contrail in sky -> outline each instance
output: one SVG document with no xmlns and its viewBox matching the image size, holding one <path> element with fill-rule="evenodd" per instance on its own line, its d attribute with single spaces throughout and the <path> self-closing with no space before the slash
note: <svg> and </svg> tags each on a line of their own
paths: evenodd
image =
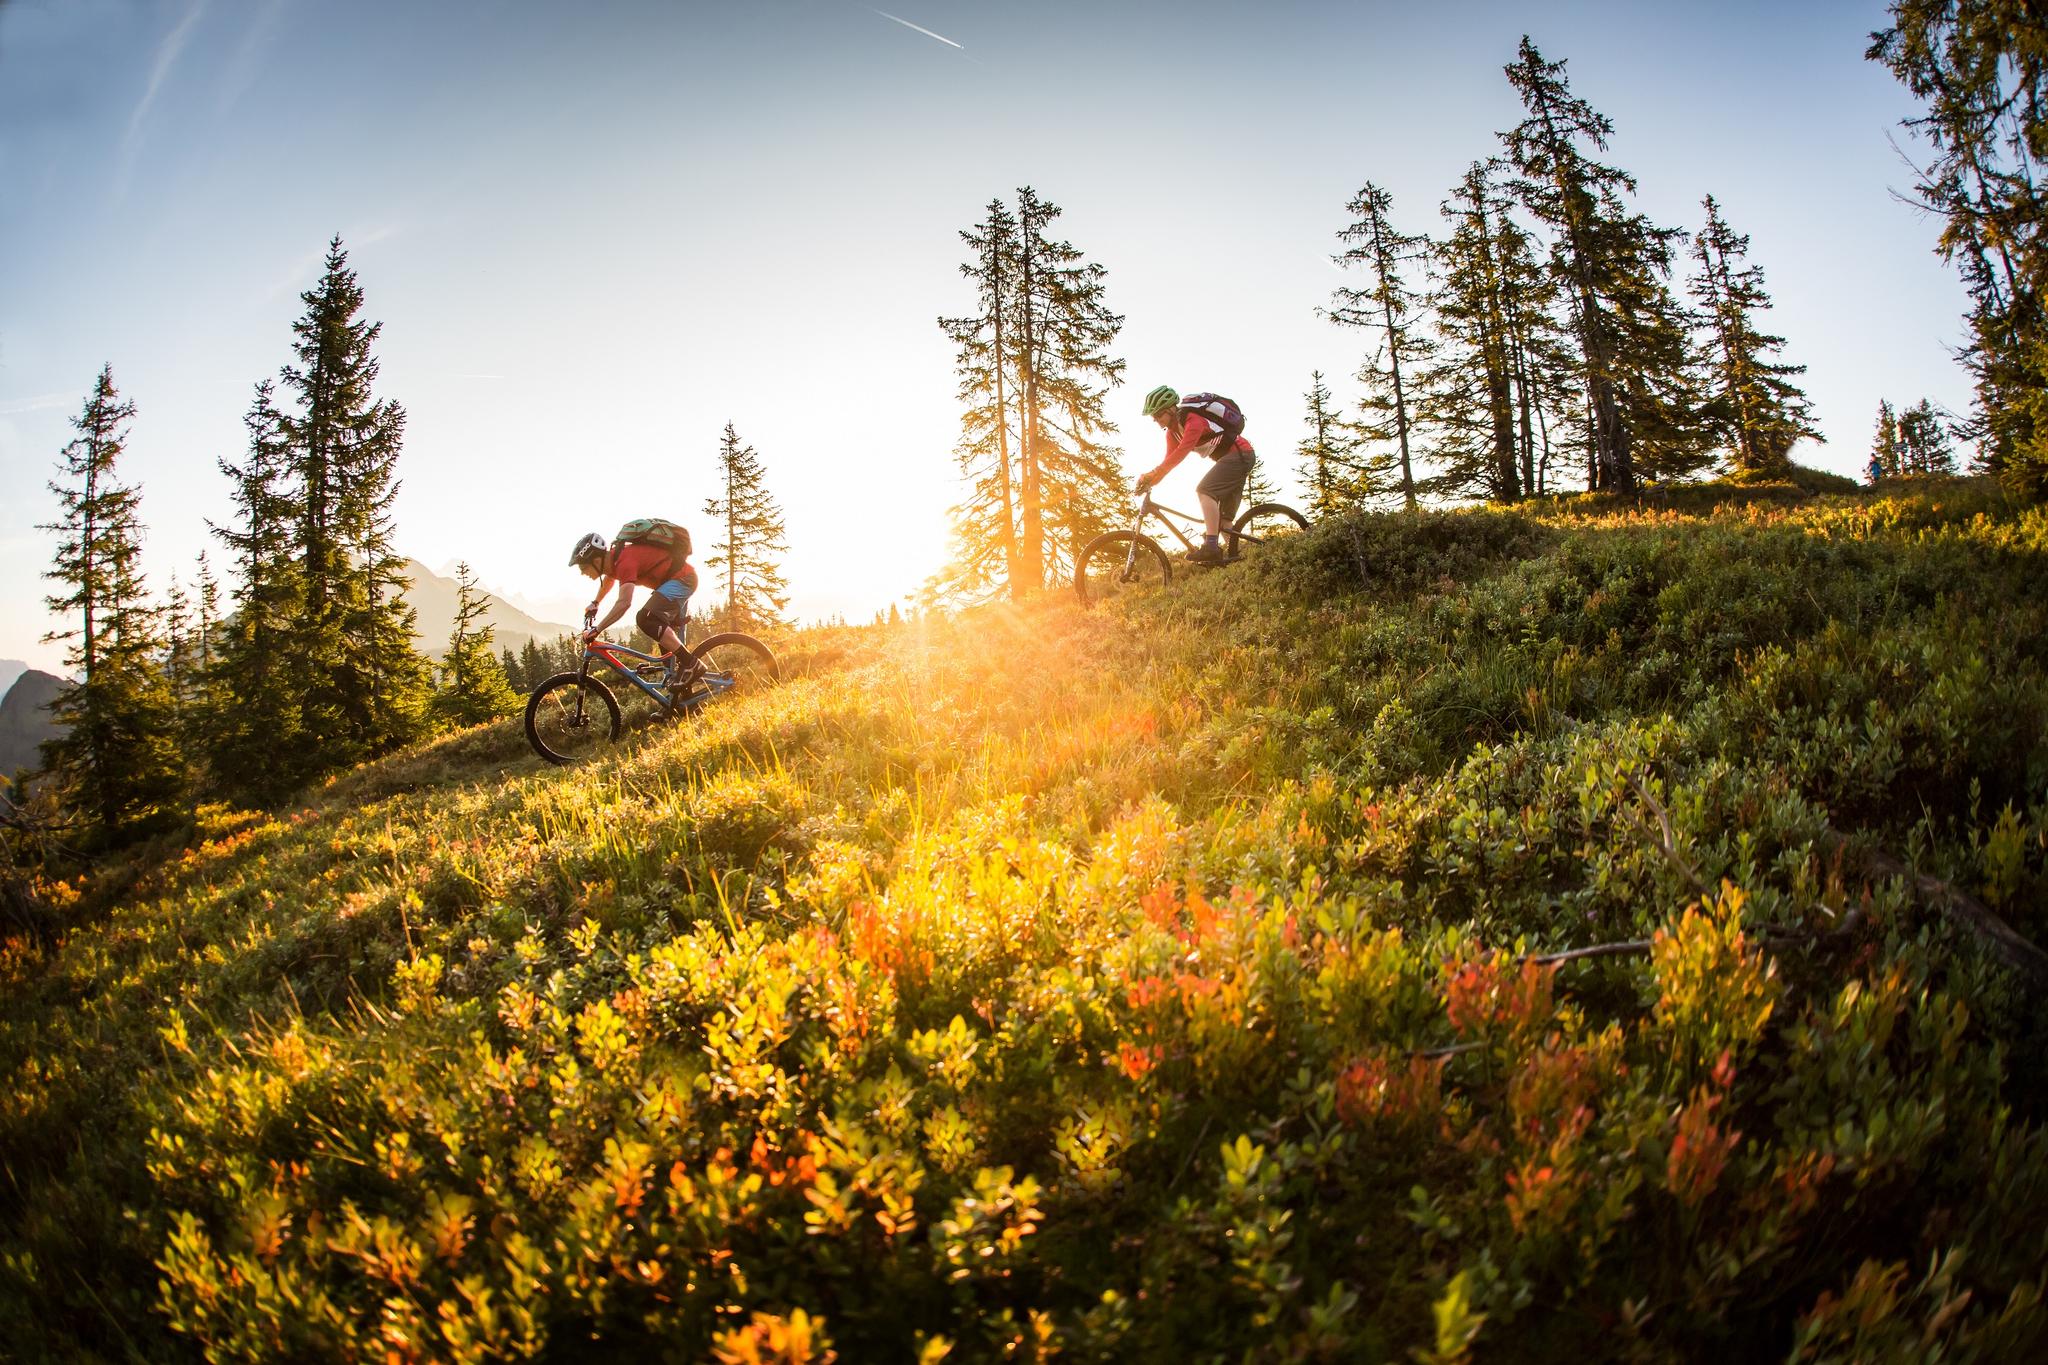
<svg viewBox="0 0 2048 1365">
<path fill-rule="evenodd" d="M 893 14 L 870 7 L 873 13 L 904 26 L 956 49 L 965 50 L 963 45 Z"/>
<path fill-rule="evenodd" d="M 205 0 L 197 0 L 181 21 L 159 46 L 147 85 L 132 113 L 120 150 L 120 162 L 117 174 L 117 192 L 123 194 L 135 157 L 145 119 L 171 70 L 176 63 L 193 27 L 206 8 Z"/>
</svg>

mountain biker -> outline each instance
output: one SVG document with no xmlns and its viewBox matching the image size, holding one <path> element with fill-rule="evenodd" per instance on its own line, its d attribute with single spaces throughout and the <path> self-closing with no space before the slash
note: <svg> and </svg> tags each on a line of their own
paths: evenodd
<svg viewBox="0 0 2048 1365">
<path fill-rule="evenodd" d="M 697 573 L 681 554 L 665 546 L 621 540 L 610 548 L 603 537 L 593 532 L 580 537 L 571 554 L 570 565 L 581 570 L 587 578 L 601 579 L 596 596 L 586 610 L 586 623 L 595 616 L 606 594 L 617 584 L 617 599 L 604 619 L 588 626 L 580 637 L 586 646 L 623 616 L 631 604 L 635 585 L 653 589 L 650 598 L 634 618 L 639 630 L 658 642 L 672 678 L 683 653 L 678 628 L 684 619 L 687 601 L 697 588 Z"/>
<path fill-rule="evenodd" d="M 1214 417 L 1221 415 L 1221 408 L 1183 406 L 1181 397 L 1172 387 L 1160 386 L 1146 394 L 1143 413 L 1157 422 L 1167 433 L 1167 453 L 1161 464 L 1138 478 L 1136 488 L 1140 494 L 1161 482 L 1189 453 L 1198 451 L 1215 463 L 1196 486 L 1204 518 L 1203 545 L 1186 553 L 1186 560 L 1199 564 L 1221 564 L 1226 557 L 1219 543 L 1223 523 L 1234 517 L 1256 457 L 1252 446 L 1240 435 L 1228 443 L 1229 429 Z"/>
</svg>

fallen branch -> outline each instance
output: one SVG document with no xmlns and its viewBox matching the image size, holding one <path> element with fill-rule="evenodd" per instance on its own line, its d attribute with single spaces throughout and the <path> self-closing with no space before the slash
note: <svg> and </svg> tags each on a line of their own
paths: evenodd
<svg viewBox="0 0 2048 1365">
<path fill-rule="evenodd" d="M 1655 816 L 1662 835 L 1661 840 L 1644 828 L 1652 843 L 1689 883 L 1702 900 L 1709 899 L 1711 892 L 1697 872 L 1677 850 L 1675 836 L 1666 809 L 1649 792 L 1644 785 L 1632 771 L 1627 777 L 1630 785 Z"/>
<path fill-rule="evenodd" d="M 2048 954 L 2017 931 L 1990 907 L 1952 884 L 1914 870 L 1880 849 L 1856 846 L 1850 837 L 1828 827 L 1821 836 L 1832 851 L 1855 857 L 1869 870 L 1905 881 L 1924 902 L 1979 940 L 1996 958 L 2029 976 L 2036 984 L 2048 985 Z"/>
</svg>

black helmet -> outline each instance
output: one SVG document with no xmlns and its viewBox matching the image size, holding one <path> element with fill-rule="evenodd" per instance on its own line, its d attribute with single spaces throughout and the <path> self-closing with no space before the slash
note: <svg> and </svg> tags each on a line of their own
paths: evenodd
<svg viewBox="0 0 2048 1365">
<path fill-rule="evenodd" d="M 606 541 L 599 533 L 591 532 L 580 537 L 575 546 L 568 562 L 570 567 L 581 567 L 594 555 L 602 555 L 607 549 Z"/>
</svg>

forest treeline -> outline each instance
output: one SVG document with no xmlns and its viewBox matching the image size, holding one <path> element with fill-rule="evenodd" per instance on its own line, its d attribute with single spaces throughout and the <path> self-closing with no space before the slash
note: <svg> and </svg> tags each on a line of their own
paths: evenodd
<svg viewBox="0 0 2048 1365">
<path fill-rule="evenodd" d="M 454 627 L 438 660 L 421 650 L 391 521 L 407 414 L 399 403 L 377 395 L 379 324 L 363 317 L 364 293 L 338 236 L 292 330 L 291 357 L 275 377 L 258 382 L 245 417 L 247 447 L 217 464 L 231 486 L 232 516 L 209 528 L 228 561 L 225 583 L 203 551 L 187 588 L 174 579 L 159 602 L 143 580 L 141 494 L 120 469 L 137 410 L 119 394 L 109 365 L 95 379 L 50 486 L 59 506 L 49 605 L 67 624 L 52 634 L 76 683 L 51 707 L 62 732 L 43 749 L 43 776 L 8 796 L 8 824 L 86 853 L 154 832 L 203 799 L 273 804 L 318 779 L 436 733 L 508 715 L 541 677 L 577 665 L 581 646 L 572 637 L 499 654 L 486 615 L 488 599 L 466 561 L 459 565 Z M 728 425 L 718 451 L 716 491 L 703 502 L 711 583 L 701 617 L 759 628 L 783 623 L 788 599 L 778 562 L 786 546 L 781 514 L 757 452 Z"/>
<path fill-rule="evenodd" d="M 1356 278 L 1319 311 L 1360 345 L 1355 402 L 1340 403 L 1319 369 L 1310 376 L 1295 471 L 1313 514 L 1464 498 L 1509 502 L 1578 488 L 1617 492 L 1723 469 L 1742 479 L 1786 479 L 1797 441 L 1818 438 L 1796 366 L 1766 322 L 1771 300 L 1745 237 L 1707 194 L 1695 233 L 1657 224 L 1631 206 L 1636 177 L 1605 159 L 1615 128 L 1526 37 L 1505 73 L 1526 115 L 1449 187 L 1434 234 L 1403 218 L 1387 189 L 1369 181 L 1349 200 L 1334 259 Z M 232 489 L 234 516 L 212 529 L 230 565 L 224 583 L 203 554 L 191 582 L 153 600 L 142 577 L 140 494 L 118 469 L 135 412 L 102 369 L 60 459 L 52 597 L 75 686 L 54 707 L 65 732 L 48 750 L 38 798 L 83 845 L 117 842 L 160 825 L 201 796 L 273 803 L 315 779 L 444 729 L 504 714 L 547 670 L 574 664 L 571 644 L 496 653 L 481 591 L 465 565 L 455 631 L 438 663 L 419 650 L 391 525 L 406 412 L 376 392 L 378 324 L 362 317 L 364 293 L 337 237 L 292 329 L 291 359 L 252 395 L 245 451 L 218 462 Z M 1043 591 L 1067 575 L 1074 551 L 1121 513 L 1125 485 L 1107 395 L 1124 381 L 1105 269 L 1058 233 L 1059 206 L 1026 186 L 963 232 L 970 309 L 938 323 L 955 346 L 962 417 L 954 554 L 926 597 L 951 602 Z M 1974 443 L 1976 466 L 2029 497 L 2048 489 L 2040 286 L 2045 272 L 2033 147 L 2045 144 L 2040 21 L 1997 22 L 1990 0 L 1902 1 L 1868 49 L 1927 103 L 1912 125 L 1932 152 L 1915 192 L 1947 221 L 1937 249 L 1960 268 L 1972 300 L 1971 341 L 1961 355 L 1978 384 L 1971 415 L 1883 403 L 1868 467 L 1872 480 L 1954 472 L 1956 439 Z M 719 446 L 717 489 L 700 510 L 711 523 L 712 617 L 751 629 L 786 621 L 785 526 L 758 455 L 728 423 Z"/>
<path fill-rule="evenodd" d="M 1547 60 L 1527 36 L 1505 73 L 1526 114 L 1449 188 L 1433 235 L 1402 218 L 1388 189 L 1369 181 L 1348 201 L 1334 260 L 1356 278 L 1318 311 L 1361 342 L 1355 403 L 1339 404 L 1321 369 L 1311 374 L 1294 470 L 1313 514 L 1465 498 L 1507 502 L 1571 490 L 1633 492 L 1641 484 L 1725 471 L 1746 481 L 1787 479 L 1796 442 L 1821 439 L 1784 339 L 1768 330 L 1769 294 L 1748 242 L 1708 193 L 1696 232 L 1659 225 L 1631 207 L 1636 176 L 1606 159 L 1614 125 L 1571 89 L 1564 61 Z M 955 346 L 963 429 L 956 451 L 966 490 L 955 512 L 955 553 L 934 594 L 956 600 L 1038 591 L 1057 579 L 1072 550 L 1121 516 L 1125 486 L 1105 402 L 1124 371 L 1111 350 L 1123 320 L 1107 306 L 1105 268 L 1050 231 L 1061 210 L 1027 186 L 962 232 L 973 310 L 938 323 Z M 1923 400 L 1900 414 L 1884 403 L 1869 470 L 1873 479 L 1955 471 L 1954 436 L 1980 442 L 1980 467 L 2035 488 L 2038 459 L 2003 437 L 2006 419 L 1955 418 Z M 2016 259 L 1988 271 L 1980 258 L 2000 240 L 1977 224 L 1965 192 L 1937 174 L 1923 188 L 1932 207 L 1950 206 L 1968 228 L 1943 237 L 1943 252 L 1964 258 L 1982 308 L 2000 308 L 2023 271 Z M 1879 35 L 1872 55 L 1900 52 L 1909 72 L 1935 34 L 1955 29 L 1957 6 L 1900 5 L 1901 36 Z M 1983 170 L 1999 148 L 1951 155 L 1980 198 L 1992 182 L 2020 191 L 2025 166 L 2004 181 Z M 1943 148 L 1986 123 L 1976 106 L 1922 124 Z M 1991 355 L 2005 322 L 1988 321 L 1967 359 L 1980 374 L 2007 372 Z M 2011 399 L 1979 386 L 1986 413 Z"/>
</svg>

